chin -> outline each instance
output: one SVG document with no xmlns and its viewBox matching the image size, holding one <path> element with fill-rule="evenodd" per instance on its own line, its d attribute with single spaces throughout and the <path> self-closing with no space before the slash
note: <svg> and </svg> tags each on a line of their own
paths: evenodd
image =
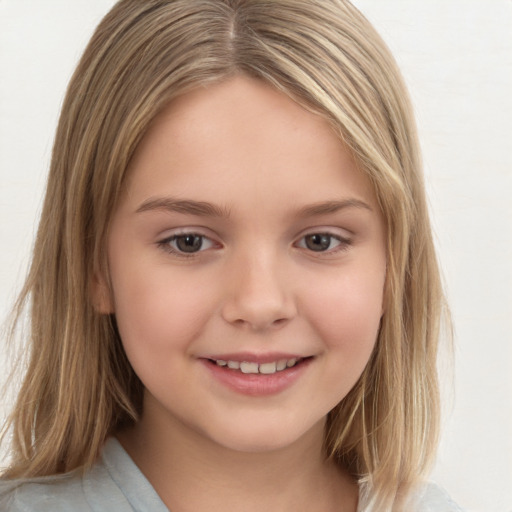
<svg viewBox="0 0 512 512">
<path fill-rule="evenodd" d="M 303 442 L 308 445 L 315 441 L 323 444 L 325 417 L 314 425 L 306 425 L 301 428 L 295 423 L 287 424 L 280 421 L 274 421 L 270 423 L 249 424 L 241 425 L 239 423 L 231 426 L 221 432 L 211 432 L 206 434 L 212 441 L 226 449 L 237 452 L 248 453 L 265 453 L 278 451 L 297 446 Z"/>
</svg>

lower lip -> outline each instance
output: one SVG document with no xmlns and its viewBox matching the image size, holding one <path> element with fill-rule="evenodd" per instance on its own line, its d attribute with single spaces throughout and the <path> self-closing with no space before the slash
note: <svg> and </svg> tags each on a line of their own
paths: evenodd
<svg viewBox="0 0 512 512">
<path fill-rule="evenodd" d="M 245 374 L 238 370 L 234 370 L 230 369 L 225 366 L 219 366 L 209 360 L 202 360 L 203 363 L 215 379 L 228 388 L 238 393 L 253 396 L 266 396 L 280 393 L 292 386 L 303 374 L 311 363 L 313 358 L 307 358 L 294 366 L 285 370 L 271 374 Z"/>
</svg>

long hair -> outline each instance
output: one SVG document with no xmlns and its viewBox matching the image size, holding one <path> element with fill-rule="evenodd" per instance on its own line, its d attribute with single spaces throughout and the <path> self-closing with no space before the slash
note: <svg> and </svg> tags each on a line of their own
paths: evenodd
<svg viewBox="0 0 512 512">
<path fill-rule="evenodd" d="M 360 12 L 344 0 L 120 0 L 102 20 L 85 51 L 70 82 L 56 134 L 46 194 L 29 275 L 16 306 L 19 320 L 23 310 L 30 309 L 30 362 L 8 425 L 12 436 L 12 463 L 4 478 L 43 476 L 91 466 L 108 436 L 137 419 L 141 411 L 143 387 L 124 354 L 113 316 L 99 314 L 92 303 L 90 289 L 95 271 L 108 275 L 105 250 L 109 221 L 116 206 L 131 157 L 152 120 L 175 97 L 193 88 L 243 74 L 265 81 L 329 121 L 373 185 L 387 228 L 387 269 L 385 289 L 385 310 L 374 352 L 357 384 L 328 416 L 325 435 L 325 453 L 366 484 L 380 510 L 399 510 L 400 501 L 429 470 L 437 444 L 439 409 L 436 357 L 443 298 L 428 216 L 416 131 L 407 92 L 397 67 L 384 42 Z"/>
</svg>

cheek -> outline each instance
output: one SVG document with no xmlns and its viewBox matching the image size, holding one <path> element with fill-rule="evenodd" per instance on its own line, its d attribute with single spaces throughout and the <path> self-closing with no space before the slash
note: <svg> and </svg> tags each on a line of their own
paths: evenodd
<svg viewBox="0 0 512 512">
<path fill-rule="evenodd" d="M 310 319 L 329 350 L 342 351 L 347 360 L 353 358 L 366 362 L 370 355 L 376 340 L 382 314 L 382 307 L 385 272 L 377 266 L 373 271 L 367 272 L 348 271 L 324 280 L 323 286 L 318 286 L 309 293 L 307 308 L 310 312 Z"/>
<path fill-rule="evenodd" d="M 127 273 L 119 272 L 118 276 L 128 276 L 117 280 L 113 275 L 115 311 L 119 332 L 126 352 L 134 367 L 138 366 L 137 359 L 144 359 L 148 361 L 173 360 L 168 357 L 177 350 L 186 352 L 188 346 L 197 336 L 207 319 L 205 313 L 211 309 L 208 296 L 201 292 L 201 287 L 189 282 L 183 283 L 183 276 L 170 274 L 164 269 L 153 271 L 147 267 L 142 270 L 132 269 Z"/>
<path fill-rule="evenodd" d="M 322 393 L 326 400 L 326 410 L 331 410 L 349 393 L 363 372 L 372 354 L 378 335 L 382 310 L 384 276 L 379 274 L 372 278 L 367 274 L 354 272 L 325 282 L 323 289 L 309 295 L 310 323 L 317 337 L 321 339 L 325 352 L 322 369 Z"/>
</svg>

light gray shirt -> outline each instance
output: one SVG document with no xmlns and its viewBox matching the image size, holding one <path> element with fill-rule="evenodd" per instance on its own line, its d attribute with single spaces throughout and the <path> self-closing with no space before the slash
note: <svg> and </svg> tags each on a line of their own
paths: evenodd
<svg viewBox="0 0 512 512">
<path fill-rule="evenodd" d="M 170 512 L 151 485 L 116 439 L 111 437 L 106 443 L 99 461 L 86 473 L 77 471 L 63 475 L 19 481 L 0 481 L 0 512 Z M 427 484 L 418 498 L 418 505 L 415 512 L 462 512 L 438 486 Z M 364 512 L 364 503 L 359 503 L 358 512 Z"/>
</svg>

